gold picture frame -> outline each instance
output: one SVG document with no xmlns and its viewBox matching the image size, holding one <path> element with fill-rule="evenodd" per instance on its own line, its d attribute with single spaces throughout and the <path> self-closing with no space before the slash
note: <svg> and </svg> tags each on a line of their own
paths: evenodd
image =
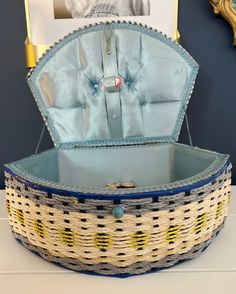
<svg viewBox="0 0 236 294">
<path fill-rule="evenodd" d="M 233 30 L 234 35 L 233 40 L 233 45 L 236 46 L 236 0 L 209 0 L 214 10 L 214 13 L 217 14 L 221 15 L 231 26 Z"/>
<path fill-rule="evenodd" d="M 27 37 L 25 41 L 26 64 L 27 67 L 31 68 L 35 66 L 37 62 L 40 58 L 47 50 L 52 44 L 48 44 L 36 43 L 32 40 L 31 21 L 30 17 L 29 0 L 24 0 L 25 6 L 26 21 L 27 27 Z M 174 34 L 172 37 L 172 39 L 178 42 L 180 41 L 180 35 L 178 29 L 178 13 L 179 1 L 177 0 L 173 0 L 175 1 L 175 5 L 174 26 Z"/>
</svg>

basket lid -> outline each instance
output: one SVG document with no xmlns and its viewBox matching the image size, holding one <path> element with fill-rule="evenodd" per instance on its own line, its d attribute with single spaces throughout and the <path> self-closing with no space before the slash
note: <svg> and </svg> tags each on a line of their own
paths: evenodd
<svg viewBox="0 0 236 294">
<path fill-rule="evenodd" d="M 28 80 L 31 89 L 54 142 L 57 147 L 68 145 L 79 146 L 120 145 L 143 144 L 151 142 L 172 142 L 177 141 L 198 70 L 198 65 L 188 53 L 179 45 L 156 30 L 132 23 L 120 22 L 109 22 L 89 26 L 75 31 L 53 46 L 41 59 L 29 75 Z"/>
</svg>

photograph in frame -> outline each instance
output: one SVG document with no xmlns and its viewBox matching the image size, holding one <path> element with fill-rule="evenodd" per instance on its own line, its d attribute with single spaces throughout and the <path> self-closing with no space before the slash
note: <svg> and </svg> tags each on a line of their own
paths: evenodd
<svg viewBox="0 0 236 294">
<path fill-rule="evenodd" d="M 151 7 L 150 0 L 53 0 L 54 14 L 55 19 L 74 18 L 93 18 L 114 17 L 145 16 L 149 16 L 151 11 Z"/>
</svg>

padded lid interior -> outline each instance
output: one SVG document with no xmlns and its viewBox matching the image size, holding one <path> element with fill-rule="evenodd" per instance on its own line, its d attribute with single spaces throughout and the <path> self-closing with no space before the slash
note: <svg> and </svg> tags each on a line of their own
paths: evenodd
<svg viewBox="0 0 236 294">
<path fill-rule="evenodd" d="M 199 66 L 183 48 L 158 32 L 135 24 L 111 22 L 113 23 L 99 24 L 81 29 L 71 34 L 55 45 L 40 61 L 28 78 L 30 87 L 56 146 L 68 144 L 81 145 L 109 145 L 130 144 L 150 142 L 172 142 L 177 140 L 192 91 Z"/>
</svg>

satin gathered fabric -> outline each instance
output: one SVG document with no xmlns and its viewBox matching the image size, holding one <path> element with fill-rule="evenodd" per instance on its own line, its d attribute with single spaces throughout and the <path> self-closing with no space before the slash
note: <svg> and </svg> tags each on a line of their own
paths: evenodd
<svg viewBox="0 0 236 294">
<path fill-rule="evenodd" d="M 112 49 L 112 58 L 106 63 L 105 50 L 104 31 L 96 31 L 85 34 L 70 42 L 54 55 L 43 67 L 36 83 L 47 106 L 47 111 L 62 143 L 89 140 L 112 139 L 112 134 L 109 119 L 120 117 L 121 139 L 145 137 L 170 136 L 173 132 L 182 106 L 181 102 L 186 94 L 187 85 L 191 71 L 191 67 L 181 55 L 168 45 L 160 41 L 138 31 L 115 29 L 111 32 L 113 40 Z M 112 94 L 108 94 L 104 88 L 104 80 L 110 71 L 121 78 L 121 86 L 118 92 L 116 104 L 108 108 L 108 99 L 114 103 L 114 96 L 111 100 Z M 116 105 L 120 106 L 116 113 Z"/>
</svg>

